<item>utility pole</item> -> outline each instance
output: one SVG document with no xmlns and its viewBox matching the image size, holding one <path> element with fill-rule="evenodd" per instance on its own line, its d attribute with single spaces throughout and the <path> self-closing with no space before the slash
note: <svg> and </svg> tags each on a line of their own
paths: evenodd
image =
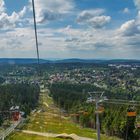
<svg viewBox="0 0 140 140">
<path fill-rule="evenodd" d="M 99 113 L 100 113 L 99 108 L 99 103 L 103 102 L 109 99 L 105 98 L 107 97 L 103 97 L 103 93 L 105 92 L 88 92 L 90 96 L 87 100 L 87 103 L 95 103 L 96 107 L 96 112 L 95 110 L 96 116 L 96 124 L 97 136 L 97 140 L 100 140 L 100 126 Z M 100 96 L 96 95 L 93 99 L 93 95 L 91 95 L 92 93 L 101 94 Z"/>
<path fill-rule="evenodd" d="M 6 139 L 5 138 L 3 133 L 3 135 L 2 140 Z"/>
<path fill-rule="evenodd" d="M 96 125 L 97 129 L 96 127 L 97 131 L 97 140 L 100 140 L 100 127 L 99 114 L 98 109 L 99 111 L 99 105 L 97 100 L 96 102 L 96 111 L 97 109 L 96 116 Z"/>
</svg>

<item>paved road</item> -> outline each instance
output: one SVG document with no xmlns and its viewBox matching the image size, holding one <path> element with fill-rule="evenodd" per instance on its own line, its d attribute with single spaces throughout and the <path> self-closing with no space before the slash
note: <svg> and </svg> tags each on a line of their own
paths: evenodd
<svg viewBox="0 0 140 140">
<path fill-rule="evenodd" d="M 94 139 L 83 137 L 81 137 L 75 134 L 69 134 L 71 135 L 65 134 L 60 134 L 46 133 L 36 132 L 34 131 L 22 130 L 22 132 L 28 134 L 32 134 L 41 136 L 50 137 L 70 137 L 74 139 L 75 140 L 96 140 Z"/>
<path fill-rule="evenodd" d="M 0 140 L 2 139 L 2 140 L 12 133 L 15 129 L 23 120 L 21 118 L 20 120 L 11 125 L 11 126 L 4 131 L 0 134 Z"/>
</svg>

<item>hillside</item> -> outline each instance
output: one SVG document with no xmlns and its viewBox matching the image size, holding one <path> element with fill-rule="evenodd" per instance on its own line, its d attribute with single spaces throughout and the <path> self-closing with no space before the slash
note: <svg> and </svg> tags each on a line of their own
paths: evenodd
<svg viewBox="0 0 140 140">
<path fill-rule="evenodd" d="M 50 99 L 47 93 L 50 91 L 46 91 L 48 92 L 42 93 L 40 95 L 40 100 L 39 104 L 40 104 L 36 111 L 33 111 L 30 116 L 29 119 L 28 123 L 26 124 L 25 125 L 21 131 L 18 131 L 10 136 L 7 140 L 45 140 L 46 137 L 49 140 L 61 140 L 61 138 L 55 138 L 58 137 L 66 136 L 68 137 L 71 133 L 73 137 L 80 138 L 80 140 L 92 140 L 89 138 L 96 139 L 96 131 L 91 129 L 86 128 L 82 128 L 82 127 L 72 122 L 69 116 L 64 115 L 64 113 L 56 106 L 54 104 L 51 97 Z M 102 140 L 118 140 L 118 139 L 114 137 L 115 138 L 108 137 L 104 135 L 101 136 Z"/>
</svg>

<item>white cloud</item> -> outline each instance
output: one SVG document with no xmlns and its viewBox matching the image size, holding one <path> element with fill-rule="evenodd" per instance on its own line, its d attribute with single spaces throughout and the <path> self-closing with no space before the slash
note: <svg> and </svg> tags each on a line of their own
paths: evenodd
<svg viewBox="0 0 140 140">
<path fill-rule="evenodd" d="M 110 22 L 111 18 L 112 17 L 103 15 L 105 11 L 104 9 L 96 9 L 92 10 L 87 10 L 83 11 L 78 15 L 77 19 L 77 23 L 82 24 L 86 24 L 91 26 L 95 28 L 100 28 L 104 26 L 105 25 Z"/>
<path fill-rule="evenodd" d="M 119 30 L 119 32 L 126 36 L 132 36 L 136 34 L 140 33 L 140 31 L 137 24 L 135 20 L 131 20 L 129 21 L 128 21 L 123 24 L 122 25 Z"/>
<path fill-rule="evenodd" d="M 131 13 L 130 12 L 129 8 L 124 8 L 123 11 L 124 15 L 125 14 Z"/>
<path fill-rule="evenodd" d="M 44 28 L 38 29 L 39 41 L 41 44 L 40 46 L 39 44 L 40 56 L 45 58 L 48 57 L 69 57 L 98 58 L 113 58 L 120 58 L 132 56 L 130 52 L 136 53 L 134 47 L 138 46 L 139 40 L 140 36 L 139 34 L 131 36 L 123 36 L 119 34 L 117 30 L 113 30 L 103 29 L 95 30 L 94 28 L 90 29 L 76 29 L 69 25 L 67 27 L 63 28 L 56 29 L 50 28 Z M 1 44 L 0 49 L 1 50 L 0 55 L 3 56 L 4 54 L 4 50 L 9 56 L 11 55 L 6 52 L 11 52 L 12 56 L 14 54 L 16 58 L 17 57 L 36 57 L 35 48 L 35 42 L 34 33 L 33 29 L 25 27 L 23 28 L 16 28 L 12 31 L 10 31 L 4 34 L 0 34 L 0 39 L 1 37 L 0 44 Z M 140 48 L 138 47 L 137 48 L 137 53 L 140 52 Z M 16 55 L 12 52 L 17 52 L 17 55 Z M 12 46 L 10 44 L 13 42 Z"/>
<path fill-rule="evenodd" d="M 35 2 L 36 14 L 38 23 L 39 22 L 51 21 L 52 20 L 60 19 L 62 15 L 68 14 L 68 13 L 72 11 L 70 10 L 73 10 L 75 5 L 74 4 L 73 0 L 36 0 Z"/>
<path fill-rule="evenodd" d="M 92 18 L 87 21 L 88 24 L 95 28 L 100 28 L 104 26 L 106 24 L 110 22 L 111 18 L 110 16 L 96 16 Z"/>
<path fill-rule="evenodd" d="M 24 8 L 19 12 L 19 14 L 22 18 L 26 13 L 27 11 L 28 10 L 26 6 L 22 7 Z"/>
<path fill-rule="evenodd" d="M 137 14 L 136 21 L 139 26 L 140 24 L 140 11 L 138 11 L 138 16 Z"/>
<path fill-rule="evenodd" d="M 3 0 L 0 0 L 0 14 L 5 11 L 5 4 Z"/>
<path fill-rule="evenodd" d="M 139 9 L 140 11 L 140 0 L 134 0 L 134 3 L 138 10 Z"/>
<path fill-rule="evenodd" d="M 77 18 L 77 22 L 84 22 L 85 20 L 89 20 L 89 19 L 94 17 L 97 16 L 98 16 L 104 13 L 104 9 L 93 9 L 95 10 L 91 9 L 93 10 L 85 10 L 80 13 Z"/>
<path fill-rule="evenodd" d="M 24 15 L 26 12 L 26 7 L 25 7 L 18 13 L 14 12 L 10 15 L 7 14 L 5 8 L 6 10 L 5 4 L 3 0 L 0 0 L 0 29 L 4 30 L 7 29 L 16 27 L 16 26 L 20 20 Z"/>
<path fill-rule="evenodd" d="M 0 53 L 0 56 L 3 57 L 36 57 L 35 44 L 34 34 L 34 30 L 30 28 L 26 28 L 27 27 L 23 28 L 14 28 L 14 29 L 4 33 L 3 35 L 1 32 L 0 36 L 1 40 L 0 38 L 0 51 L 1 49 Z"/>
<path fill-rule="evenodd" d="M 114 29 L 111 30 L 107 29 L 101 29 L 97 30 L 93 29 L 79 29 L 69 28 L 69 30 L 66 30 L 66 28 L 63 29 L 55 32 L 60 32 L 64 35 L 61 37 L 65 38 L 65 52 L 70 52 L 76 56 L 78 56 L 78 54 L 80 54 L 89 58 L 94 58 L 92 57 L 101 58 L 135 58 L 139 56 L 135 55 L 137 56 L 133 55 L 139 52 L 140 54 L 140 48 L 138 47 L 140 42 L 139 40 L 140 34 L 132 34 L 128 36 L 128 33 L 126 36 L 126 34 L 122 36 L 122 32 L 121 35 L 116 28 L 116 30 Z M 123 29 L 124 27 L 126 31 L 127 29 L 127 24 L 130 26 L 128 22 L 125 26 L 123 24 Z"/>
<path fill-rule="evenodd" d="M 134 36 L 138 34 L 140 34 L 140 11 L 138 11 L 138 14 L 135 19 L 134 19 L 127 21 L 121 25 L 121 26 L 118 31 L 120 33 L 125 36 Z"/>
</svg>

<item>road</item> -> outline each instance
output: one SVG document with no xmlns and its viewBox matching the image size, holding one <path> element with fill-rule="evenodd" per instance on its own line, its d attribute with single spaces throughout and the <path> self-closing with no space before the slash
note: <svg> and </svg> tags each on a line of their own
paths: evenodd
<svg viewBox="0 0 140 140">
<path fill-rule="evenodd" d="M 15 129 L 23 120 L 21 118 L 20 120 L 14 123 L 8 128 L 1 133 L 0 134 L 0 140 L 4 140 L 4 138 L 5 138 L 12 133 Z"/>
<path fill-rule="evenodd" d="M 68 134 L 64 134 L 66 133 L 62 134 L 46 133 L 36 132 L 34 131 L 22 130 L 23 133 L 37 135 L 47 137 L 54 137 L 54 138 L 58 137 L 62 137 L 65 138 L 63 137 L 67 138 L 71 138 L 75 140 L 96 140 L 92 138 L 81 137 L 75 134 L 71 134 L 70 135 Z"/>
</svg>

